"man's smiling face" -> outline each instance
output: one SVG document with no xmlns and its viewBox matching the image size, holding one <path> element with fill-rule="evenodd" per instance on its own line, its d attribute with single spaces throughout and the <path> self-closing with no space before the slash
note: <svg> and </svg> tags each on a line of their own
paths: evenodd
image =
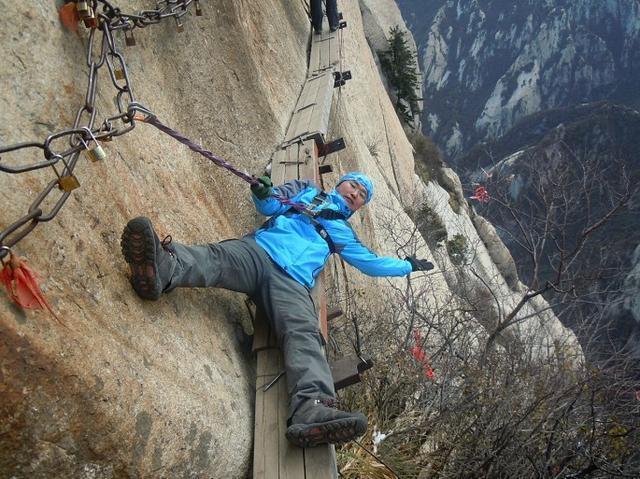
<svg viewBox="0 0 640 479">
<path fill-rule="evenodd" d="M 336 190 L 344 199 L 351 211 L 355 212 L 357 210 L 365 204 L 367 197 L 367 189 L 355 180 L 347 180 L 337 185 Z"/>
</svg>

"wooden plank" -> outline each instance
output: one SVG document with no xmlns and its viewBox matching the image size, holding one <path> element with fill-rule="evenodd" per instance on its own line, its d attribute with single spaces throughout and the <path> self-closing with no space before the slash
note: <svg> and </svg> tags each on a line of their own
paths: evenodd
<svg viewBox="0 0 640 479">
<path fill-rule="evenodd" d="M 300 97 L 297 102 L 291 122 L 287 134 L 286 138 L 291 139 L 298 137 L 301 133 L 300 130 L 305 128 L 305 120 L 313 108 L 316 96 L 316 91 L 319 84 L 317 81 L 311 80 L 305 83 Z"/>
<path fill-rule="evenodd" d="M 328 69 L 334 70 L 339 62 L 339 30 L 335 32 L 330 32 L 326 26 L 321 35 L 314 35 L 311 47 L 309 71 L 308 77 L 316 76 Z"/>
<path fill-rule="evenodd" d="M 294 446 L 289 443 L 285 435 L 287 426 L 286 424 L 288 416 L 288 393 L 286 380 L 283 379 L 278 385 L 280 406 L 278 410 L 279 420 L 278 436 L 280 457 L 280 479 L 300 479 L 305 477 L 304 466 L 304 454 L 303 449 Z"/>
<path fill-rule="evenodd" d="M 307 129 L 309 133 L 309 137 L 313 137 L 323 144 L 328 130 L 333 92 L 334 79 L 332 72 L 328 72 L 316 78 L 319 87 L 316 93 L 316 97 L 314 101 L 315 105 L 312 113 L 308 120 Z"/>
<path fill-rule="evenodd" d="M 297 142 L 288 146 L 283 150 L 287 152 L 287 160 L 280 163 L 280 168 L 283 168 L 285 177 L 287 181 L 293 179 L 307 179 L 313 177 L 309 173 L 313 171 L 314 157 L 314 143 L 312 139 L 305 142 Z"/>
<path fill-rule="evenodd" d="M 308 73 L 311 77 L 316 74 L 320 64 L 321 36 L 314 34 L 312 39 L 310 56 Z"/>
<path fill-rule="evenodd" d="M 286 148 L 289 156 L 288 162 L 284 166 L 284 172 L 285 178 L 289 181 L 293 179 L 299 179 L 299 167 L 300 157 L 299 159 L 300 143 L 294 143 Z"/>
<path fill-rule="evenodd" d="M 331 35 L 327 35 L 318 45 L 320 51 L 319 54 L 319 59 L 318 70 L 322 70 L 326 69 L 330 67 L 330 49 L 332 41 Z"/>
<path fill-rule="evenodd" d="M 271 175 L 272 183 L 275 185 L 279 185 L 285 183 L 284 167 L 282 162 L 286 162 L 288 153 L 286 150 L 278 150 L 274 155 L 272 161 Z"/>
<path fill-rule="evenodd" d="M 334 86 L 335 79 L 334 78 L 333 71 L 330 71 L 324 75 L 324 81 L 325 83 L 324 88 L 325 96 L 319 110 L 320 113 L 316 129 L 317 131 L 322 133 L 323 137 L 326 136 L 328 129 L 331 112 L 332 103 Z M 321 143 L 324 143 L 324 139 Z"/>
<path fill-rule="evenodd" d="M 255 376 L 261 380 L 256 382 L 256 388 L 262 387 L 271 381 L 281 373 L 283 369 L 278 361 L 277 354 L 275 354 L 275 359 L 273 352 L 277 353 L 279 350 L 274 348 L 260 351 L 257 353 L 258 357 L 259 363 Z"/>
<path fill-rule="evenodd" d="M 285 138 L 285 142 L 294 140 L 316 130 L 317 126 L 310 126 L 310 123 L 316 109 L 319 108 L 323 111 L 331 107 L 332 92 L 333 86 L 333 76 L 332 73 L 317 76 L 308 80 L 299 99 L 297 104 Z M 327 125 L 321 130 L 326 133 Z"/>
<path fill-rule="evenodd" d="M 295 121 L 292 125 L 292 129 L 290 134 L 287 138 L 289 141 L 300 138 L 304 138 L 309 132 L 309 125 L 310 121 L 315 105 L 308 103 L 305 107 L 297 111 L 295 115 Z"/>
<path fill-rule="evenodd" d="M 333 479 L 338 478 L 336 461 L 335 448 L 333 445 L 324 445 L 313 448 L 308 448 L 304 450 L 305 471 L 304 479 Z"/>
<path fill-rule="evenodd" d="M 266 469 L 264 461 L 265 456 L 264 443 L 266 436 L 266 431 L 264 425 L 264 419 L 266 415 L 264 409 L 264 394 L 259 388 L 256 392 L 255 401 L 254 441 L 253 479 L 264 479 L 266 474 Z M 255 384 L 258 385 L 258 380 Z"/>
<path fill-rule="evenodd" d="M 267 319 L 260 311 L 256 311 L 255 316 L 254 325 L 254 333 L 252 349 L 254 353 L 272 346 L 269 342 L 270 328 Z"/>
<path fill-rule="evenodd" d="M 278 400 L 277 393 L 273 392 L 278 388 L 272 388 L 264 392 L 265 379 L 273 376 L 258 373 L 256 379 L 256 399 L 254 459 L 254 479 L 278 479 L 278 442 L 275 436 L 278 432 L 277 423 L 278 419 L 277 414 Z M 280 350 L 270 349 L 258 352 L 258 364 L 262 373 L 269 371 L 278 371 L 283 369 Z"/>
<path fill-rule="evenodd" d="M 313 139 L 310 139 L 300 143 L 299 157 L 300 161 L 298 175 L 300 179 L 311 179 L 318 185 L 319 175 L 317 167 L 317 148 Z"/>
<path fill-rule="evenodd" d="M 279 441 L 277 436 L 279 433 L 278 422 L 279 424 L 278 410 L 281 400 L 278 393 L 279 388 L 274 386 L 269 389 L 265 392 L 263 387 L 261 388 L 265 403 L 264 414 L 264 419 L 265 429 L 263 449 L 266 474 L 265 479 L 279 479 Z M 282 370 L 283 365 L 281 357 L 281 352 L 278 350 L 267 350 L 260 353 L 265 355 L 269 355 L 269 362 L 272 368 L 278 371 Z"/>
</svg>

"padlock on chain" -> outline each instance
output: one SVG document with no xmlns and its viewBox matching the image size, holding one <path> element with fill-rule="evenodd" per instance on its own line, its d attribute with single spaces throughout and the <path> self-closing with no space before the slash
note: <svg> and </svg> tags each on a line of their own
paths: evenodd
<svg viewBox="0 0 640 479">
<path fill-rule="evenodd" d="M 116 80 L 125 80 L 126 77 L 125 76 L 124 69 L 122 68 L 116 68 L 118 69 L 114 69 L 114 75 Z"/>
<path fill-rule="evenodd" d="M 67 170 L 68 174 L 63 176 L 59 174 L 57 170 L 53 164 L 52 167 L 55 173 L 58 178 L 58 188 L 66 193 L 68 193 L 80 187 L 80 183 L 70 170 L 64 158 L 60 155 L 56 155 L 63 163 L 65 167 L 62 173 Z"/>
<path fill-rule="evenodd" d="M 87 1 L 82 0 L 78 0 L 77 2 L 76 0 L 76 10 L 81 19 L 88 15 L 88 12 L 91 7 L 89 5 Z"/>
<path fill-rule="evenodd" d="M 99 23 L 94 11 L 94 9 L 90 6 L 88 1 L 83 1 L 81 0 L 76 2 L 76 9 L 78 16 L 82 19 L 85 26 L 87 28 L 93 29 L 97 28 Z"/>
<path fill-rule="evenodd" d="M 106 157 L 106 153 L 98 142 L 93 133 L 88 127 L 81 128 L 88 133 L 95 145 L 92 149 L 84 139 L 85 138 L 80 137 L 80 140 L 85 147 L 87 155 L 91 161 L 95 162 L 104 160 Z"/>
<path fill-rule="evenodd" d="M 176 16 L 175 18 L 176 24 L 176 28 L 178 33 L 179 32 L 180 33 L 184 31 L 184 26 L 182 22 L 180 17 Z"/>
<path fill-rule="evenodd" d="M 98 27 L 98 19 L 95 14 L 93 10 L 93 8 L 89 7 L 87 14 L 83 17 L 82 17 L 85 27 L 90 29 L 94 29 Z"/>
<path fill-rule="evenodd" d="M 124 29 L 125 43 L 128 46 L 134 46 L 136 45 L 136 41 L 131 28 Z"/>
</svg>

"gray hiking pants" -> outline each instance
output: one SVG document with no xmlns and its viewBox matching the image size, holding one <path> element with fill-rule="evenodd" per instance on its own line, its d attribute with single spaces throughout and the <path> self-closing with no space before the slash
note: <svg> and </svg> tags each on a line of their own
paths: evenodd
<svg viewBox="0 0 640 479">
<path fill-rule="evenodd" d="M 275 331 L 284 359 L 289 397 L 289 418 L 306 399 L 326 399 L 335 397 L 333 381 L 328 363 L 322 352 L 322 345 L 316 310 L 307 287 L 296 281 L 274 263 L 263 249 L 250 237 L 198 246 L 187 246 L 171 242 L 171 247 L 175 252 L 177 260 L 169 272 L 164 291 L 167 292 L 177 287 L 218 287 L 247 294 L 265 311 Z"/>
</svg>

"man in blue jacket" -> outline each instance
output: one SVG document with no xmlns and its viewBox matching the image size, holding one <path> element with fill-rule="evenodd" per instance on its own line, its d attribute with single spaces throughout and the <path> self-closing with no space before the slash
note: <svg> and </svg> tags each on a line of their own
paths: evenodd
<svg viewBox="0 0 640 479">
<path fill-rule="evenodd" d="M 433 265 L 427 261 L 413 258 L 401 259 L 378 256 L 361 244 L 347 220 L 357 210 L 370 201 L 374 188 L 369 178 L 355 171 L 342 177 L 334 190 L 326 194 L 310 181 L 295 180 L 274 188 L 268 177 L 262 177 L 259 184 L 252 186 L 252 197 L 257 210 L 271 219 L 252 234 L 242 238 L 198 246 L 188 246 L 172 242 L 168 236 L 161 243 L 148 217 L 133 218 L 124 229 L 121 244 L 124 257 L 131 269 L 131 284 L 141 298 L 156 300 L 163 293 L 178 287 L 219 287 L 248 294 L 267 314 L 274 328 L 284 357 L 290 404 L 287 439 L 300 447 L 310 447 L 323 443 L 342 443 L 353 439 L 366 431 L 367 421 L 363 414 L 340 411 L 333 407 L 335 392 L 329 366 L 323 352 L 316 311 L 309 292 L 331 253 L 338 253 L 345 261 L 370 276 L 404 276 L 413 271 L 432 269 Z"/>
</svg>

